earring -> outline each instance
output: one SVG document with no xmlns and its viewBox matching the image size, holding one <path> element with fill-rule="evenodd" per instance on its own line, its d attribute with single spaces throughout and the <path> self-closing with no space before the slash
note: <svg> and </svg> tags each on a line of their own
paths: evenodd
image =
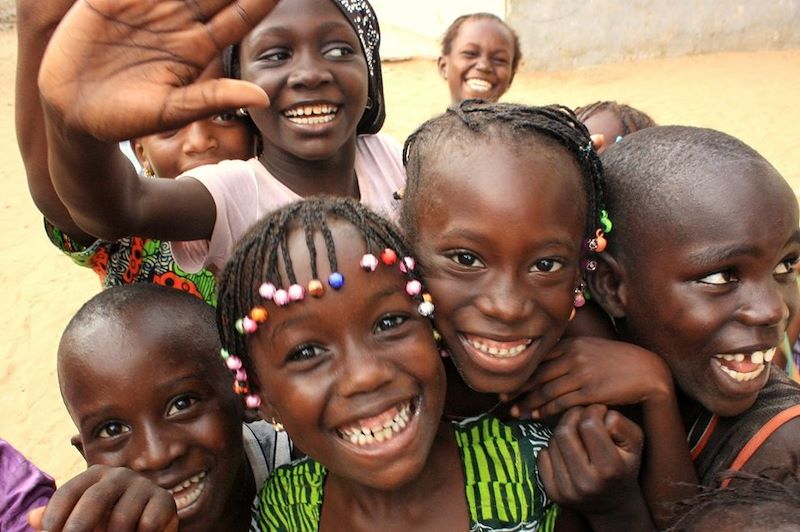
<svg viewBox="0 0 800 532">
<path fill-rule="evenodd" d="M 275 420 L 275 418 L 272 418 L 270 422 L 273 428 L 276 432 L 284 432 L 285 430 L 284 425 L 280 422 Z"/>
<path fill-rule="evenodd" d="M 156 177 L 154 172 L 149 163 L 146 163 L 143 167 L 143 175 L 148 178 L 154 178 Z"/>
<path fill-rule="evenodd" d="M 235 115 L 238 117 L 243 118 L 248 116 L 249 114 L 246 108 L 242 107 L 240 107 L 235 111 Z"/>
<path fill-rule="evenodd" d="M 372 99 L 369 97 L 368 97 L 366 102 L 365 109 L 370 110 L 372 109 L 374 104 Z"/>
<path fill-rule="evenodd" d="M 584 284 L 582 283 L 577 287 L 575 288 L 574 293 L 574 307 L 579 308 L 585 305 L 586 301 L 585 297 L 583 293 L 584 288 Z"/>
</svg>

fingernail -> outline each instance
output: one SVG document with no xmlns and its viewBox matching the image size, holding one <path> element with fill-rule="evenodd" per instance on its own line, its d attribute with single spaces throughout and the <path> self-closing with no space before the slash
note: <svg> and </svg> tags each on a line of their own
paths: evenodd
<svg viewBox="0 0 800 532">
<path fill-rule="evenodd" d="M 509 395 L 505 393 L 500 393 L 498 396 L 499 400 L 503 402 L 507 402 L 509 399 Z"/>
<path fill-rule="evenodd" d="M 534 419 L 539 419 L 541 416 L 541 414 L 539 410 L 537 409 L 535 409 L 531 411 L 531 418 Z"/>
<path fill-rule="evenodd" d="M 520 416 L 520 411 L 519 407 L 515 405 L 516 406 L 512 406 L 509 412 L 509 413 L 512 417 L 519 418 Z"/>
</svg>

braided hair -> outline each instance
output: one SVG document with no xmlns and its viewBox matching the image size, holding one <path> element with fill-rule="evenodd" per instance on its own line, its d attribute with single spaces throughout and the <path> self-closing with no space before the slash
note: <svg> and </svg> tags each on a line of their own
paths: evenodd
<svg viewBox="0 0 800 532">
<path fill-rule="evenodd" d="M 588 105 L 576 108 L 575 113 L 578 119 L 583 122 L 592 116 L 601 112 L 608 111 L 615 115 L 622 125 L 623 135 L 624 136 L 639 130 L 655 126 L 655 121 L 647 114 L 635 108 L 625 104 L 621 104 L 615 101 L 598 101 Z"/>
<path fill-rule="evenodd" d="M 444 143 L 468 140 L 473 145 L 477 139 L 487 141 L 501 136 L 509 145 L 531 149 L 541 149 L 540 147 L 528 148 L 532 140 L 546 139 L 563 148 L 579 167 L 589 207 L 587 211 L 586 234 L 592 235 L 595 229 L 603 226 L 602 217 L 606 215 L 604 203 L 604 180 L 601 162 L 591 143 L 588 131 L 569 108 L 557 105 L 538 107 L 507 103 L 491 103 L 480 100 L 465 100 L 451 107 L 443 114 L 427 121 L 408 137 L 404 145 L 403 160 L 407 175 L 407 182 L 403 197 L 403 206 L 400 222 L 412 241 L 416 235 L 418 205 L 424 200 L 427 176 L 426 165 L 429 158 L 442 152 Z"/>
<path fill-rule="evenodd" d="M 289 247 L 289 238 L 294 231 L 303 231 L 309 256 L 312 279 L 318 279 L 318 254 L 314 236 L 320 233 L 324 242 L 324 250 L 331 272 L 338 272 L 338 265 L 335 246 L 330 224 L 334 220 L 341 220 L 355 227 L 364 238 L 367 253 L 379 254 L 384 249 L 392 249 L 405 266 L 401 269 L 410 280 L 421 281 L 421 274 L 414 262 L 405 262 L 406 258 L 411 257 L 411 248 L 401 236 L 395 226 L 354 199 L 320 196 L 307 198 L 290 204 L 270 214 L 250 229 L 238 243 L 221 277 L 217 311 L 217 323 L 223 349 L 239 357 L 249 377 L 251 389 L 257 391 L 256 373 L 247 351 L 247 338 L 236 330 L 235 323 L 264 301 L 258 290 L 263 283 L 271 283 L 277 287 L 297 284 Z"/>
</svg>

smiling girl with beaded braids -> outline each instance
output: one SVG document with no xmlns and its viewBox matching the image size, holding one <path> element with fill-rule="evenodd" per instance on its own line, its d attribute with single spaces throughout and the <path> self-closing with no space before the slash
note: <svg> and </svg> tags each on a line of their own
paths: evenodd
<svg viewBox="0 0 800 532">
<path fill-rule="evenodd" d="M 429 318 L 435 309 L 406 243 L 389 223 L 350 199 L 304 200 L 280 209 L 252 228 L 237 247 L 222 276 L 218 322 L 228 364 L 236 373 L 236 384 L 251 406 L 259 404 L 262 417 L 283 425 L 295 444 L 309 456 L 275 471 L 260 492 L 255 518 L 261 530 L 551 530 L 557 511 L 544 492 L 537 473 L 536 456 L 551 435 L 546 427 L 532 420 L 503 422 L 488 414 L 456 422 L 442 421 L 446 380 Z M 595 445 L 608 449 L 622 449 L 626 466 L 636 462 L 641 435 L 633 424 L 620 416 L 607 417 L 603 408 L 587 415 L 602 422 L 591 431 Z"/>
</svg>

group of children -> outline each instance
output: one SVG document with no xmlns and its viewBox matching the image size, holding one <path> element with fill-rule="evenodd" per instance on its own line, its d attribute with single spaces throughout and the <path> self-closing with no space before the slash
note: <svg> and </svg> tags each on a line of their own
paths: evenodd
<svg viewBox="0 0 800 532">
<path fill-rule="evenodd" d="M 377 20 L 367 0 L 185 1 L 112 0 L 41 2 L 19 0 L 20 69 L 17 96 L 19 141 L 32 191 L 53 242 L 102 273 L 109 288 L 84 305 L 62 335 L 57 364 L 62 396 L 79 433 L 72 441 L 91 467 L 61 487 L 31 521 L 38 530 L 309 530 L 650 530 L 688 521 L 676 504 L 704 487 L 728 486 L 721 474 L 732 469 L 785 480 L 797 472 L 800 388 L 770 363 L 799 304 L 795 268 L 800 252 L 797 201 L 783 178 L 754 150 L 722 132 L 681 126 L 658 126 L 637 110 L 608 101 L 577 109 L 495 103 L 509 87 L 520 62 L 519 39 L 498 17 L 482 14 L 458 18 L 446 33 L 438 66 L 452 93 L 451 108 L 421 125 L 400 149 L 378 133 L 385 117 Z M 145 175 L 138 175 L 116 144 L 131 141 Z M 211 291 L 192 285 L 191 271 L 200 271 Z"/>
</svg>

